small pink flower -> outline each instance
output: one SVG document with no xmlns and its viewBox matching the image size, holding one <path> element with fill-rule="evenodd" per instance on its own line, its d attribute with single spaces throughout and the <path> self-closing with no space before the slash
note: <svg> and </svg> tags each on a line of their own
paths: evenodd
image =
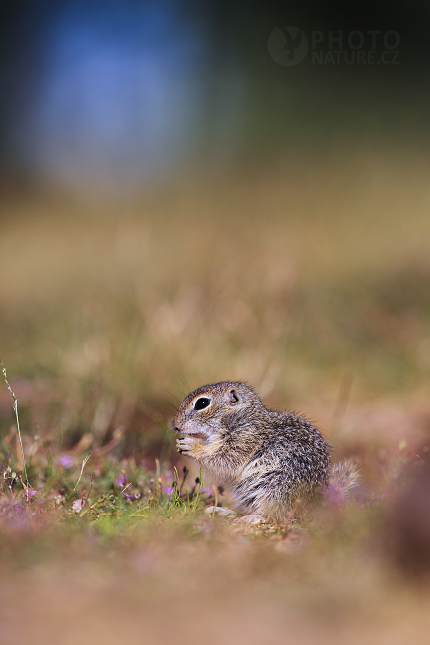
<svg viewBox="0 0 430 645">
<path fill-rule="evenodd" d="M 64 455 L 60 460 L 60 464 L 65 468 L 71 468 L 73 465 L 73 459 L 72 457 L 68 455 Z"/>
</svg>

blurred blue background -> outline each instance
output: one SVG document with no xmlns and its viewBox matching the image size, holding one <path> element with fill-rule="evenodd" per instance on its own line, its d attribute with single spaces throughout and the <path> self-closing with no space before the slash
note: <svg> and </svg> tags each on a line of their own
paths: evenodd
<svg viewBox="0 0 430 645">
<path fill-rule="evenodd" d="M 429 84 L 428 79 L 430 9 L 426 2 L 360 3 L 359 7 L 338 2 L 278 6 L 274 3 L 181 2 L 170 0 L 158 3 L 142 2 L 67 2 L 22 2 L 8 5 L 1 29 L 1 58 L 0 139 L 3 176 L 37 177 L 68 186 L 91 184 L 126 187 L 153 180 L 179 169 L 224 165 L 256 153 L 258 158 L 290 145 L 309 146 L 333 145 L 343 137 L 415 138 L 419 145 L 428 137 Z M 295 24 L 309 34 L 314 30 L 347 34 L 352 30 L 394 30 L 400 34 L 399 65 L 313 64 L 310 57 L 294 68 L 281 67 L 269 55 L 266 42 L 274 28 Z"/>
</svg>

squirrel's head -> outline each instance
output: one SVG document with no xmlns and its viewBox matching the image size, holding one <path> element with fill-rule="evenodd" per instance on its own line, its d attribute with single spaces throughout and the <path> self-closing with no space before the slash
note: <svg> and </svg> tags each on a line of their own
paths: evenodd
<svg viewBox="0 0 430 645">
<path fill-rule="evenodd" d="M 221 433 L 226 434 L 234 432 L 240 432 L 241 428 L 249 427 L 252 416 L 250 411 L 261 407 L 262 403 L 256 393 L 248 386 L 241 382 L 221 382 L 203 386 L 188 395 L 181 404 L 175 417 L 172 422 L 172 429 L 183 435 L 195 436 L 204 439 L 208 439 Z"/>
</svg>

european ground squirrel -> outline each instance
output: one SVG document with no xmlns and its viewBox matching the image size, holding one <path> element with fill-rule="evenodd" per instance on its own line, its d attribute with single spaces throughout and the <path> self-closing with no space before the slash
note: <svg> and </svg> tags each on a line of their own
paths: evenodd
<svg viewBox="0 0 430 645">
<path fill-rule="evenodd" d="M 171 426 L 179 435 L 177 442 L 177 451 L 195 459 L 210 472 L 231 487 L 237 510 L 242 514 L 273 518 L 281 522 L 293 507 L 296 500 L 312 497 L 320 488 L 328 485 L 330 474 L 330 449 L 319 430 L 303 418 L 287 412 L 281 412 L 266 408 L 256 393 L 243 382 L 222 382 L 201 387 L 188 395 L 181 404 Z M 351 482 L 356 475 L 343 467 L 345 478 Z"/>
</svg>

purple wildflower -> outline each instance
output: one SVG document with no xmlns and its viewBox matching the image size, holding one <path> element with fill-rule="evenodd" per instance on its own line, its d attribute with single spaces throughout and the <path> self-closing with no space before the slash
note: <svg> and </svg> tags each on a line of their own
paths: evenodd
<svg viewBox="0 0 430 645">
<path fill-rule="evenodd" d="M 37 492 L 38 491 L 32 490 L 26 490 L 27 498 L 32 499 L 36 496 Z"/>
<path fill-rule="evenodd" d="M 119 487 L 123 487 L 124 486 L 126 482 L 126 478 L 125 473 L 123 470 L 119 475 L 116 481 L 116 483 Z"/>
<path fill-rule="evenodd" d="M 174 490 L 174 488 L 172 487 L 164 487 L 163 491 L 164 491 L 165 494 L 169 495 L 173 494 Z"/>
<path fill-rule="evenodd" d="M 337 505 L 341 504 L 345 502 L 347 498 L 347 493 L 344 487 L 338 482 L 331 482 L 324 488 L 324 494 L 325 498 L 329 505 Z"/>
<path fill-rule="evenodd" d="M 71 468 L 73 465 L 73 459 L 72 457 L 68 455 L 64 455 L 60 460 L 60 464 L 65 468 Z"/>
</svg>

